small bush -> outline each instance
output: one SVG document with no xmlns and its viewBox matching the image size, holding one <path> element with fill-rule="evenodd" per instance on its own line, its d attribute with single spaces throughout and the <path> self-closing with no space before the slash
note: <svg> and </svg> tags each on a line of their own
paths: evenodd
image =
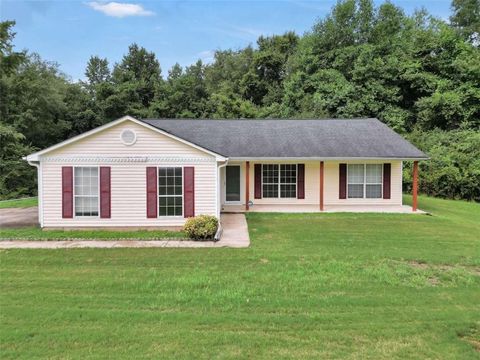
<svg viewBox="0 0 480 360">
<path fill-rule="evenodd" d="M 202 215 L 187 219 L 185 225 L 184 230 L 191 239 L 196 240 L 208 240 L 213 239 L 217 230 L 218 225 L 218 221 L 216 217 L 208 215 Z"/>
</svg>

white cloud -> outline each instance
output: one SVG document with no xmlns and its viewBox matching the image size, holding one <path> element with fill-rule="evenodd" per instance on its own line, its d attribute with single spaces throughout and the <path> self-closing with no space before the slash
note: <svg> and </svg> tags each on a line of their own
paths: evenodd
<svg viewBox="0 0 480 360">
<path fill-rule="evenodd" d="M 155 15 L 155 13 L 151 11 L 143 9 L 143 6 L 136 4 L 125 3 L 111 2 L 105 3 L 93 1 L 86 4 L 95 10 L 103 13 L 108 16 L 121 18 L 131 16 L 148 16 Z"/>
</svg>

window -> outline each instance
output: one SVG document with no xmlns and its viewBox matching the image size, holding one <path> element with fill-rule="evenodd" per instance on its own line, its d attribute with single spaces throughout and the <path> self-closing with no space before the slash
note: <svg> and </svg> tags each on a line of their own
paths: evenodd
<svg viewBox="0 0 480 360">
<path fill-rule="evenodd" d="M 364 164 L 349 164 L 347 171 L 348 177 L 347 175 L 348 183 L 348 198 L 364 198 Z"/>
<path fill-rule="evenodd" d="M 266 164 L 262 166 L 262 182 L 263 198 L 278 198 L 278 190 L 279 178 L 278 165 L 268 165 Z"/>
<path fill-rule="evenodd" d="M 264 164 L 262 167 L 262 198 L 296 198 L 297 194 L 296 184 L 297 182 L 297 164 Z"/>
<path fill-rule="evenodd" d="M 297 194 L 296 191 L 297 175 L 297 168 L 296 164 L 280 164 L 280 198 L 296 198 Z"/>
<path fill-rule="evenodd" d="M 366 198 L 382 198 L 382 164 L 366 164 Z"/>
<path fill-rule="evenodd" d="M 183 216 L 183 176 L 181 167 L 160 167 L 158 170 L 158 182 L 159 204 L 159 216 Z"/>
<path fill-rule="evenodd" d="M 99 212 L 99 182 L 98 167 L 74 167 L 74 194 L 75 216 L 98 216 Z"/>
<path fill-rule="evenodd" d="M 347 170 L 348 198 L 382 198 L 382 164 L 349 164 Z"/>
</svg>

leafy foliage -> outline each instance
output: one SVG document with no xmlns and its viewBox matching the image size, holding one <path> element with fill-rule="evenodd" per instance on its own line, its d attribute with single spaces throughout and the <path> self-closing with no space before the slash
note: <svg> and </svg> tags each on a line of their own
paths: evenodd
<svg viewBox="0 0 480 360">
<path fill-rule="evenodd" d="M 473 175 L 479 168 L 477 161 L 456 162 L 463 156 L 468 156 L 480 147 L 477 134 L 480 128 L 480 93 L 479 0 L 453 0 L 450 23 L 430 16 L 424 9 L 407 16 L 402 9 L 389 2 L 375 6 L 372 0 L 340 0 L 326 17 L 315 23 L 310 31 L 301 37 L 290 31 L 282 35 L 260 36 L 256 45 L 236 50 L 217 50 L 211 65 L 199 61 L 184 68 L 177 64 L 169 69 L 165 79 L 155 54 L 133 43 L 121 61 L 110 66 L 108 60 L 93 55 L 86 66 L 84 81 L 72 82 L 58 68 L 57 64 L 44 61 L 36 54 L 13 51 L 13 21 L 0 22 L 0 117 L 2 136 L 8 139 L 8 155 L 1 153 L 6 165 L 2 164 L 0 197 L 35 193 L 33 171 L 22 170 L 26 165 L 18 159 L 30 151 L 51 145 L 127 114 L 138 117 L 193 118 L 276 118 L 377 117 L 398 132 L 410 137 L 418 147 L 428 152 L 432 160 L 423 164 L 421 172 L 422 191 L 439 196 L 478 199 L 479 178 Z M 450 175 L 440 176 L 439 172 L 451 171 Z"/>
<path fill-rule="evenodd" d="M 463 130 L 447 131 L 435 130 L 426 132 L 416 131 L 407 136 L 411 142 L 422 147 L 430 155 L 431 159 L 420 163 L 420 174 L 423 174 L 419 182 L 420 192 L 439 197 L 474 200 L 480 203 L 480 132 L 471 130 Z M 411 164 L 406 164 L 404 176 L 404 185 L 408 191 L 411 187 Z"/>
<path fill-rule="evenodd" d="M 196 240 L 209 240 L 213 239 L 217 230 L 218 226 L 218 220 L 216 217 L 209 215 L 201 215 L 194 217 L 187 220 L 184 227 L 184 231 L 191 239 Z"/>
</svg>

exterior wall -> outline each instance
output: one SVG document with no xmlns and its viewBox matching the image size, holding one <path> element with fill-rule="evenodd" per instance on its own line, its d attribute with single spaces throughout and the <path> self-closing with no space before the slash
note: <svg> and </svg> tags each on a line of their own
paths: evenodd
<svg viewBox="0 0 480 360">
<path fill-rule="evenodd" d="M 332 205 L 402 205 L 402 161 L 384 161 L 372 160 L 370 161 L 325 161 L 324 174 L 324 206 Z M 270 161 L 258 162 L 250 161 L 250 188 L 249 199 L 256 205 L 318 205 L 320 201 L 320 161 Z M 354 163 L 384 163 L 386 162 L 391 163 L 391 199 L 339 199 L 339 163 L 345 163 L 349 164 Z M 255 163 L 266 163 L 270 164 L 285 163 L 301 163 L 305 164 L 305 199 L 288 198 L 284 199 L 280 198 L 254 199 L 254 167 Z M 245 206 L 245 162 L 241 162 L 241 205 Z M 225 204 L 224 199 L 222 194 L 222 204 Z M 229 162 L 229 164 L 237 164 L 234 162 Z M 224 179 L 222 185 L 224 187 Z"/>
<path fill-rule="evenodd" d="M 373 164 L 377 163 L 381 164 L 386 163 L 391 163 L 391 199 L 339 199 L 339 162 L 325 162 L 325 194 L 325 206 L 332 205 L 402 205 L 402 161 L 372 161 L 341 161 L 341 163 L 353 164 L 354 163 L 362 164 L 364 163 Z"/>
<path fill-rule="evenodd" d="M 41 170 L 43 182 L 43 227 L 125 227 L 129 226 L 142 227 L 182 226 L 186 219 L 182 217 L 162 217 L 151 219 L 146 218 L 146 166 L 195 166 L 195 215 L 205 214 L 217 215 L 216 198 L 217 164 L 214 156 L 132 122 L 128 121 L 56 150 L 41 158 Z M 62 219 L 62 183 L 61 172 L 62 166 L 111 166 L 111 218 L 107 219 L 96 217 L 76 217 L 69 219 Z M 124 145 L 120 140 L 120 132 L 126 128 L 134 130 L 137 135 L 136 143 L 130 146 Z M 142 157 L 134 159 L 128 157 Z"/>
</svg>

